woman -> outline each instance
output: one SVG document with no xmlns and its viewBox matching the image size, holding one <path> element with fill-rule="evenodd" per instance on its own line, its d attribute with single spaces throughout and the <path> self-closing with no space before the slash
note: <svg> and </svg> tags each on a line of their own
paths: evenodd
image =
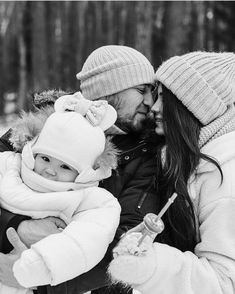
<svg viewBox="0 0 235 294">
<path fill-rule="evenodd" d="M 171 58 L 160 66 L 156 73 L 156 78 L 158 82 L 158 98 L 152 109 L 152 115 L 155 120 L 155 133 L 165 135 L 165 145 L 161 153 L 162 179 L 158 186 L 164 192 L 158 194 L 166 196 L 160 200 L 163 206 L 172 193 L 176 192 L 178 196 L 163 218 L 165 229 L 162 234 L 155 239 L 155 243 L 148 245 L 149 249 L 138 256 L 131 255 L 137 246 L 136 235 L 133 231 L 121 240 L 120 244 L 115 248 L 115 259 L 110 263 L 109 271 L 115 281 L 121 281 L 131 285 L 143 294 L 154 294 L 158 293 L 177 294 L 203 293 L 210 294 L 222 293 L 226 294 L 235 293 L 235 143 L 235 113 L 234 109 L 235 89 L 235 55 L 231 53 L 219 53 L 194 52 Z M 137 233 L 142 229 L 140 225 L 133 230 Z"/>
</svg>

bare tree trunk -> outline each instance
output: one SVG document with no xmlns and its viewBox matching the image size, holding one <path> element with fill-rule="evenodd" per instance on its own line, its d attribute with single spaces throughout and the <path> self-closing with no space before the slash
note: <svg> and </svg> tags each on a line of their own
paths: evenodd
<svg viewBox="0 0 235 294">
<path fill-rule="evenodd" d="M 18 26 L 18 37 L 19 57 L 19 82 L 18 99 L 17 103 L 18 105 L 18 109 L 24 109 L 26 105 L 27 89 L 27 80 L 26 51 L 26 47 L 23 30 L 23 20 L 26 3 L 25 1 L 20 1 L 22 2 L 18 2 L 16 8 L 17 8 Z"/>
<path fill-rule="evenodd" d="M 103 33 L 102 20 L 103 5 L 104 5 L 103 1 L 95 1 L 94 4 L 94 12 L 95 18 L 94 29 L 94 33 L 95 45 L 98 47 L 102 46 L 104 42 L 104 37 L 105 37 Z"/>
<path fill-rule="evenodd" d="M 165 7 L 165 3 L 162 1 L 155 1 L 157 2 L 153 2 L 152 7 L 153 26 L 151 39 L 152 49 L 151 47 L 152 57 L 152 63 L 156 69 L 162 62 L 162 58 L 164 55 L 164 38 L 164 21 Z"/>
<path fill-rule="evenodd" d="M 206 41 L 207 39 L 206 46 L 206 50 L 210 51 L 214 51 L 218 40 L 215 40 L 214 35 L 215 20 L 213 16 L 214 14 L 214 8 L 215 4 L 212 0 L 211 2 L 206 2 L 207 7 L 206 8 L 206 31 L 205 29 L 206 37 Z"/>
<path fill-rule="evenodd" d="M 107 44 L 114 44 L 114 34 L 112 29 L 110 28 L 113 28 L 113 24 L 114 14 L 113 5 L 116 4 L 111 2 L 111 1 L 106 1 L 105 4 L 105 13 L 107 18 L 106 29 L 107 30 L 106 33 L 107 37 L 106 38 Z"/>
<path fill-rule="evenodd" d="M 2 13 L 0 21 L 1 25 L 2 47 L 2 63 L 4 75 L 4 87 L 9 91 L 13 92 L 17 91 L 18 85 L 18 75 L 13 76 L 11 72 L 16 72 L 18 69 L 16 53 L 17 51 L 17 46 L 16 42 L 17 38 L 17 25 L 15 21 L 16 19 L 16 3 L 10 2 L 3 2 L 0 4 L 4 6 L 0 9 L 2 9 Z"/>
<path fill-rule="evenodd" d="M 84 16 L 88 5 L 87 1 L 80 1 L 78 2 L 77 3 L 77 29 L 76 33 L 78 37 L 78 43 L 76 55 L 76 69 L 77 73 L 81 70 L 85 59 L 87 58 L 86 53 L 85 34 L 85 30 L 86 24 Z M 79 84 L 80 85 L 78 80 L 76 80 L 75 87 L 77 89 L 79 88 Z"/>
<path fill-rule="evenodd" d="M 68 28 L 67 49 L 67 62 L 68 60 L 67 69 L 67 75 L 66 79 L 67 81 L 66 88 L 69 90 L 75 90 L 76 78 L 77 69 L 76 60 L 77 51 L 79 46 L 78 41 L 79 43 L 79 33 L 77 31 L 77 8 L 78 2 L 72 0 L 68 8 L 68 21 L 69 23 Z"/>
<path fill-rule="evenodd" d="M 4 9 L 3 4 L 4 3 L 0 2 L 0 72 L 4 72 L 3 63 L 3 26 L 3 15 Z M 4 109 L 4 75 L 2 75 L 2 77 L 0 80 L 0 116 L 3 115 Z"/>
<path fill-rule="evenodd" d="M 91 53 L 94 49 L 98 47 L 96 44 L 96 40 L 97 36 L 95 36 L 95 25 L 96 27 L 95 18 L 95 9 L 94 2 L 92 1 L 88 1 L 87 7 L 85 13 L 85 20 L 86 22 L 84 34 L 85 34 L 84 40 L 85 38 L 86 50 L 87 54 Z"/>
<path fill-rule="evenodd" d="M 62 67 L 61 62 L 61 58 L 62 36 L 61 29 L 62 23 L 60 14 L 63 7 L 60 7 L 64 4 L 60 1 L 46 1 L 47 15 L 47 37 L 48 59 L 48 72 L 50 87 L 52 88 L 56 88 L 61 84 L 62 76 L 61 72 Z"/>
<path fill-rule="evenodd" d="M 127 5 L 129 5 L 129 3 L 124 1 L 120 3 L 120 15 L 119 32 L 119 44 L 121 45 L 125 45 L 126 43 L 126 38 L 125 40 L 126 34 L 126 27 L 127 15 L 128 11 L 127 9 Z"/>
<path fill-rule="evenodd" d="M 126 16 L 127 18 L 125 24 L 125 44 L 132 47 L 135 47 L 136 35 L 136 25 L 137 17 L 135 9 L 136 11 L 136 2 L 134 1 L 130 1 L 126 3 L 127 14 Z"/>
<path fill-rule="evenodd" d="M 69 82 L 68 83 L 68 79 L 72 78 L 69 75 L 70 70 L 69 69 L 70 64 L 69 63 L 69 59 L 70 49 L 68 45 L 69 43 L 69 38 L 71 38 L 69 30 L 69 12 L 71 4 L 71 2 L 69 1 L 63 1 L 62 3 L 61 10 L 62 8 L 61 15 L 61 30 L 62 28 L 61 35 L 62 33 L 61 56 L 62 60 L 61 61 L 62 66 L 61 71 L 62 78 L 61 82 L 61 86 L 64 90 L 66 88 Z"/>
<path fill-rule="evenodd" d="M 113 40 L 114 44 L 119 44 L 119 36 L 120 18 L 120 13 L 121 5 L 122 5 L 121 1 L 115 1 L 111 4 L 113 5 L 110 7 L 113 12 L 113 16 L 112 27 L 108 28 L 112 31 L 113 36 Z"/>
<path fill-rule="evenodd" d="M 151 50 L 152 46 L 152 42 L 153 20 L 152 13 L 153 9 L 152 8 L 153 6 L 151 0 L 150 2 L 140 1 L 141 2 L 137 2 L 136 6 L 137 20 L 136 24 L 137 28 L 136 41 L 136 49 L 140 51 L 150 60 L 152 59 L 152 54 Z"/>
<path fill-rule="evenodd" d="M 4 111 L 4 76 L 3 74 L 0 80 L 0 116 L 3 115 Z M 2 45 L 3 41 L 2 34 L 0 34 L 0 72 L 4 72 L 3 67 L 3 61 L 2 59 L 3 55 L 2 53 L 3 49 L 2 51 L 3 43 Z"/>
<path fill-rule="evenodd" d="M 181 54 L 187 51 L 188 45 L 188 15 L 189 12 L 188 7 L 190 4 L 190 2 L 178 1 L 171 1 L 165 3 L 166 7 L 164 21 L 164 41 L 165 49 L 163 53 L 165 58 L 167 58 L 179 54 Z"/>
<path fill-rule="evenodd" d="M 205 2 L 201 1 L 198 1 L 194 2 L 196 12 L 197 20 L 197 28 L 194 28 L 197 30 L 192 31 L 192 34 L 195 34 L 195 44 L 193 49 L 199 49 L 203 50 L 204 47 L 205 49 L 206 43 L 205 27 L 206 15 L 206 9 Z"/>
<path fill-rule="evenodd" d="M 32 53 L 33 75 L 33 87 L 35 91 L 42 90 L 48 88 L 49 83 L 48 66 L 48 59 L 47 57 L 49 48 L 47 48 L 47 32 L 46 23 L 47 25 L 46 12 L 45 7 L 46 3 L 42 1 L 36 1 L 31 3 L 31 7 L 32 11 L 31 12 L 33 16 L 32 42 Z"/>
</svg>

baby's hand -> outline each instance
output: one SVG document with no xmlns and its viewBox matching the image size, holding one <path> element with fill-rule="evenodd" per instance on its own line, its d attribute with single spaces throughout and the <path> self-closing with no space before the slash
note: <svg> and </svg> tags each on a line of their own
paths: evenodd
<svg viewBox="0 0 235 294">
<path fill-rule="evenodd" d="M 142 236 L 143 235 L 139 232 L 132 232 L 134 233 L 129 233 L 124 235 L 121 239 L 118 244 L 113 250 L 113 257 L 115 258 L 119 256 L 120 255 L 133 255 L 138 256 L 143 254 L 151 247 L 152 243 L 152 239 L 148 236 L 146 236 L 139 246 L 139 241 Z"/>
</svg>

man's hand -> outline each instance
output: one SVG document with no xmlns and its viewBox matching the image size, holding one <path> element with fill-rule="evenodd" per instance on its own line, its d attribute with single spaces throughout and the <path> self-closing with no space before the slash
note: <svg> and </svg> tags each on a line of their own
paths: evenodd
<svg viewBox="0 0 235 294">
<path fill-rule="evenodd" d="M 48 218 L 33 220 L 28 220 L 21 222 L 17 230 L 17 232 L 22 242 L 28 247 L 46 237 L 52 234 L 58 233 L 67 226 L 66 225 L 61 219 L 54 217 L 46 217 Z"/>
<path fill-rule="evenodd" d="M 15 262 L 20 256 L 23 251 L 27 249 L 27 248 L 21 241 L 17 233 L 13 228 L 9 228 L 7 231 L 7 235 L 8 239 L 13 246 L 14 248 L 11 253 L 7 254 L 0 253 L 0 281 L 5 285 L 17 288 L 22 288 L 22 287 L 15 278 L 13 272 L 13 266 Z"/>
</svg>

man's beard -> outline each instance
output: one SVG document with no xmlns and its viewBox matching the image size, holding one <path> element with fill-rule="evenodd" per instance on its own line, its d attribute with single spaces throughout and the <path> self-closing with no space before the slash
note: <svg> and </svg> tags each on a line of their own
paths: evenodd
<svg viewBox="0 0 235 294">
<path fill-rule="evenodd" d="M 142 127 L 143 121 L 138 124 L 139 125 L 134 125 L 133 123 L 133 119 L 124 117 L 126 118 L 119 117 L 116 122 L 115 125 L 119 127 L 122 130 L 129 134 L 134 134 L 132 135 L 140 136 L 142 134 L 143 130 L 143 125 Z"/>
<path fill-rule="evenodd" d="M 141 139 L 154 143 L 158 144 L 160 140 L 161 141 L 164 140 L 164 136 L 160 136 L 155 133 L 155 119 L 148 115 L 137 125 L 134 125 L 132 119 L 126 118 L 118 118 L 115 124 L 116 125 L 122 130 L 126 132 L 128 134 L 137 136 Z"/>
</svg>

